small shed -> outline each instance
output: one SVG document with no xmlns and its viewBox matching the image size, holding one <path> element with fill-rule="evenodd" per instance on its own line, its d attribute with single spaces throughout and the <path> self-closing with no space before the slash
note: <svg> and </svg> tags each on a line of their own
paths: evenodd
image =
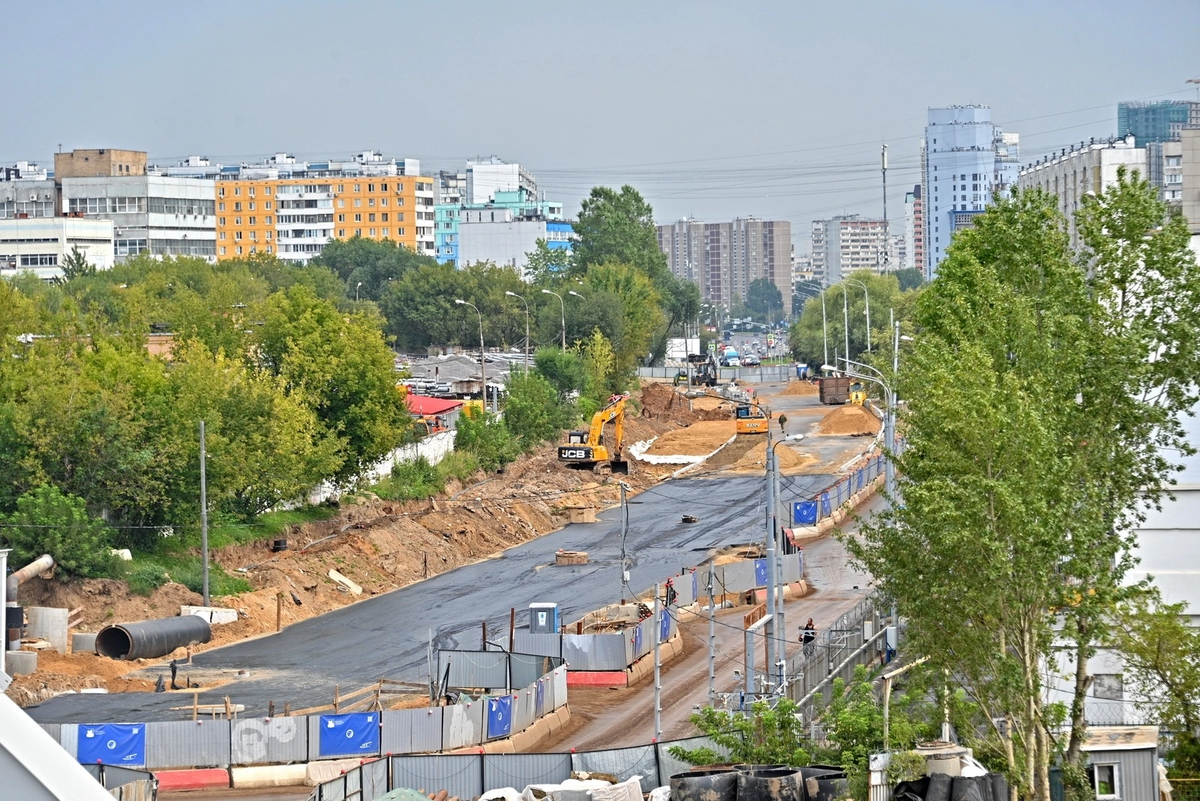
<svg viewBox="0 0 1200 801">
<path fill-rule="evenodd" d="M 1159 801 L 1159 780 L 1157 756 L 1158 728 L 1154 726 L 1094 726 L 1088 728 L 1085 742 L 1082 747 L 1087 756 L 1089 775 L 1098 801 Z"/>
<path fill-rule="evenodd" d="M 441 430 L 455 430 L 458 416 L 463 405 L 463 401 L 437 398 L 408 393 L 405 397 L 406 403 L 410 414 L 428 421 L 437 421 Z"/>
</svg>

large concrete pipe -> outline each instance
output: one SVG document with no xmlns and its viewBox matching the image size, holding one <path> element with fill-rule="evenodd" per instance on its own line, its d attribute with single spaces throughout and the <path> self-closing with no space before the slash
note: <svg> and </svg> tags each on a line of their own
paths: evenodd
<svg viewBox="0 0 1200 801">
<path fill-rule="evenodd" d="M 3 638 L 7 647 L 13 650 L 19 649 L 21 632 L 23 625 L 23 613 L 18 603 L 17 597 L 19 584 L 54 567 L 56 561 L 48 554 L 44 554 L 35 560 L 8 576 L 5 585 L 5 613 L 4 623 L 6 636 Z"/>
<path fill-rule="evenodd" d="M 153 658 L 166 655 L 178 648 L 197 643 L 207 643 L 211 638 L 210 624 L 202 618 L 194 615 L 183 615 L 178 617 L 110 625 L 102 629 L 96 636 L 95 649 L 98 655 L 116 659 L 129 660 L 143 658 Z"/>
</svg>

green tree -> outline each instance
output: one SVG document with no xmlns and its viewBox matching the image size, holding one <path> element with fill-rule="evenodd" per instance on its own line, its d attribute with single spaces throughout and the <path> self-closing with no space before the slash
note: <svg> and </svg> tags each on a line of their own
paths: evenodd
<svg viewBox="0 0 1200 801">
<path fill-rule="evenodd" d="M 752 704 L 749 715 L 706 707 L 691 716 L 691 720 L 694 726 L 721 748 L 720 752 L 710 748 L 688 749 L 681 746 L 672 746 L 668 749 L 672 755 L 692 764 L 710 764 L 727 762 L 751 764 L 781 764 L 799 767 L 810 764 L 810 753 L 806 746 L 804 727 L 794 701 L 783 697 L 772 706 L 761 700 Z"/>
<path fill-rule="evenodd" d="M 514 269 L 482 263 L 456 269 L 450 265 L 421 265 L 388 285 L 380 302 L 380 309 L 386 320 L 386 331 L 396 338 L 397 347 L 407 350 L 417 350 L 433 345 L 455 345 L 479 347 L 479 318 L 472 308 L 454 303 L 455 299 L 462 299 L 474 304 L 482 312 L 486 347 L 508 348 L 523 343 L 525 332 L 525 308 L 519 300 L 504 293 L 511 291 L 528 298 L 532 315 L 539 310 L 529 288 Z M 537 320 L 534 316 L 530 325 L 536 329 Z"/>
<path fill-rule="evenodd" d="M 1200 630 L 1188 625 L 1186 603 L 1167 604 L 1155 592 L 1140 594 L 1124 602 L 1119 610 L 1112 643 L 1123 659 L 1123 685 L 1131 694 L 1137 707 L 1170 734 L 1171 747 L 1166 754 L 1174 776 L 1189 777 L 1200 776 Z"/>
<path fill-rule="evenodd" d="M 586 381 L 585 367 L 578 353 L 571 350 L 565 351 L 555 348 L 540 348 L 535 355 L 535 366 L 538 373 L 546 378 L 553 386 L 558 394 L 559 402 L 566 402 L 572 393 L 578 393 L 584 390 Z"/>
<path fill-rule="evenodd" d="M 916 268 L 905 268 L 894 272 L 901 292 L 906 292 L 920 287 L 925 283 L 922 271 Z"/>
<path fill-rule="evenodd" d="M 595 330 L 588 338 L 581 340 L 577 347 L 585 372 L 584 392 L 581 398 L 580 408 L 586 418 L 605 405 L 610 396 L 626 392 L 633 377 L 628 371 L 622 371 L 611 342 L 605 338 L 599 330 Z"/>
<path fill-rule="evenodd" d="M 16 565 L 23 565 L 46 553 L 54 557 L 57 567 L 63 574 L 84 577 L 104 577 L 112 574 L 116 564 L 111 552 L 111 531 L 103 521 L 91 517 L 82 498 L 61 493 L 55 486 L 45 485 L 22 495 L 17 501 L 15 511 L 4 520 L 0 532 L 0 540 L 13 551 L 11 561 Z"/>
<path fill-rule="evenodd" d="M 770 316 L 777 320 L 781 317 L 783 306 L 783 298 L 782 294 L 776 285 L 766 278 L 756 278 L 750 282 L 747 290 L 746 305 L 755 317 L 764 321 Z"/>
<path fill-rule="evenodd" d="M 823 363 L 827 343 L 829 358 L 845 356 L 845 301 L 849 301 L 848 313 L 850 328 L 850 358 L 860 360 L 866 355 L 867 339 L 866 295 L 858 284 L 845 281 L 824 290 L 824 326 L 822 316 L 822 300 L 820 292 L 806 300 L 802 307 L 794 307 L 799 316 L 789 330 L 788 341 L 793 357 L 803 362 L 818 365 Z M 849 278 L 867 285 L 870 299 L 873 350 L 887 346 L 891 339 L 888 329 L 889 311 L 904 324 L 912 317 L 920 291 L 901 292 L 895 274 L 876 275 L 868 272 L 857 272 Z M 844 301 L 843 290 L 847 293 Z"/>
<path fill-rule="evenodd" d="M 509 430 L 504 420 L 497 417 L 489 412 L 468 412 L 459 416 L 456 428 L 455 448 L 472 454 L 477 458 L 479 468 L 487 472 L 495 472 L 514 460 L 520 453 L 520 445 Z"/>
<path fill-rule="evenodd" d="M 554 440 L 572 422 L 573 406 L 560 402 L 559 396 L 553 384 L 539 373 L 532 372 L 527 374 L 514 372 L 510 377 L 507 387 L 507 397 L 504 409 L 504 421 L 510 433 L 519 440 L 522 449 L 528 450 L 546 441 Z"/>
<path fill-rule="evenodd" d="M 666 257 L 659 248 L 652 208 L 633 186 L 625 185 L 619 191 L 608 187 L 594 187 L 583 201 L 574 229 L 578 237 L 573 246 L 573 265 L 577 271 L 586 271 L 590 266 L 613 262 L 633 265 L 658 285 L 669 274 Z"/>
<path fill-rule="evenodd" d="M 526 254 L 527 260 L 526 269 L 530 283 L 535 286 L 547 286 L 571 272 L 573 255 L 572 249 L 566 248 L 551 248 L 545 239 L 538 239 L 535 244 L 535 250 Z"/>
<path fill-rule="evenodd" d="M 96 272 L 96 266 L 87 261 L 86 257 L 76 246 L 72 246 L 71 252 L 65 256 L 61 265 L 63 282 L 68 282 L 77 278 L 93 276 Z"/>
<path fill-rule="evenodd" d="M 355 298 L 377 300 L 381 298 L 389 281 L 397 280 L 418 267 L 435 265 L 437 260 L 421 254 L 398 242 L 390 240 L 374 240 L 355 236 L 349 239 L 333 240 L 326 245 L 319 256 L 312 260 L 311 265 L 328 268 L 344 282 L 347 299 Z"/>
<path fill-rule="evenodd" d="M 617 360 L 617 369 L 630 372 L 647 357 L 656 331 L 660 330 L 664 320 L 660 305 L 661 298 L 651 280 L 632 265 L 610 262 L 590 268 L 584 280 L 584 296 L 605 293 L 618 297 L 621 305 L 620 337 L 612 340 Z M 581 305 L 588 306 L 586 299 Z"/>
<path fill-rule="evenodd" d="M 344 317 L 333 304 L 319 299 L 308 287 L 296 286 L 271 296 L 262 307 L 263 324 L 256 332 L 255 363 L 259 368 L 280 377 L 287 390 L 313 411 L 328 435 L 337 436 L 343 442 L 338 454 L 341 466 L 335 475 L 342 480 L 353 479 L 412 435 L 412 421 L 403 398 L 396 388 L 393 352 L 384 343 L 377 318 L 360 314 Z"/>
</svg>

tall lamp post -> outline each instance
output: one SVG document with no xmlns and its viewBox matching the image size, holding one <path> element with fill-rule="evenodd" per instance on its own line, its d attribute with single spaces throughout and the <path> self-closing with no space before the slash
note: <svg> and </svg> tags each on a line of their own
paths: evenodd
<svg viewBox="0 0 1200 801">
<path fill-rule="evenodd" d="M 484 344 L 483 323 L 482 314 L 478 307 L 473 304 L 462 299 L 456 298 L 454 302 L 459 305 L 469 306 L 476 311 L 479 319 L 480 346 L 481 350 L 480 358 L 482 385 L 482 398 L 485 411 L 488 403 Z M 494 406 L 492 411 L 495 412 Z"/>
<path fill-rule="evenodd" d="M 525 345 L 524 352 L 525 370 L 527 374 L 530 368 L 529 357 L 530 340 L 529 321 L 529 308 L 526 299 L 522 296 L 511 291 L 506 291 L 505 294 L 520 299 L 524 305 L 525 309 L 526 322 L 525 333 Z"/>
<path fill-rule="evenodd" d="M 565 305 L 562 296 L 557 293 L 547 289 L 541 289 L 541 293 L 552 295 L 559 299 L 560 303 L 561 342 L 561 349 L 565 352 Z"/>
<path fill-rule="evenodd" d="M 849 352 L 849 327 L 848 304 L 848 290 L 844 282 L 832 285 L 829 289 L 840 288 L 843 294 L 844 316 L 844 340 L 845 354 L 848 358 Z M 834 367 L 832 369 L 836 370 L 838 368 Z M 827 360 L 826 365 L 829 364 Z"/>
<path fill-rule="evenodd" d="M 782 557 L 782 528 L 779 524 L 778 513 L 780 503 L 779 470 L 775 449 L 780 443 L 800 441 L 804 438 L 804 434 L 791 434 L 769 444 L 766 468 L 769 521 L 768 544 L 775 557 L 769 561 L 769 578 L 774 577 L 772 592 L 777 594 L 778 598 L 773 600 L 773 636 L 777 639 L 776 662 L 768 666 L 782 686 L 782 671 L 777 670 L 777 665 L 786 665 L 786 652 L 787 632 L 784 607 L 781 561 Z"/>
<path fill-rule="evenodd" d="M 360 281 L 356 283 L 356 303 L 359 302 L 359 291 L 361 287 L 364 283 Z"/>
<path fill-rule="evenodd" d="M 863 282 L 856 279 L 847 279 L 847 282 L 856 284 L 863 289 L 865 298 L 865 310 L 867 329 L 867 351 L 871 352 L 871 336 L 870 315 L 869 292 L 867 286 Z M 849 355 L 847 351 L 847 356 Z"/>
</svg>

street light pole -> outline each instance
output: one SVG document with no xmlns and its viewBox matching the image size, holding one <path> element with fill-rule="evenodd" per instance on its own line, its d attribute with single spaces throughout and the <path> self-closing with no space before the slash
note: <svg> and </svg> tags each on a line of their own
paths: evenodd
<svg viewBox="0 0 1200 801">
<path fill-rule="evenodd" d="M 775 585 L 778 596 L 775 606 L 774 633 L 778 641 L 777 661 L 767 666 L 769 675 L 773 675 L 779 678 L 780 671 L 776 670 L 776 664 L 786 664 L 786 651 L 787 633 L 781 563 L 783 554 L 782 527 L 779 520 L 780 492 L 779 480 L 780 476 L 778 458 L 775 449 L 780 443 L 799 441 L 804 438 L 802 434 L 791 434 L 768 445 L 768 479 L 771 490 L 769 494 L 771 501 L 769 505 L 772 535 L 775 541 L 776 558 L 771 564 L 770 568 L 776 575 Z"/>
<path fill-rule="evenodd" d="M 483 321 L 482 314 L 478 307 L 473 304 L 461 299 L 455 299 L 455 304 L 468 306 L 476 311 L 479 319 L 480 346 L 481 350 L 480 359 L 481 367 L 482 389 L 482 399 L 485 411 L 488 403 L 487 391 L 485 358 L 483 326 Z M 493 412 L 497 411 L 494 406 Z"/>
<path fill-rule="evenodd" d="M 548 294 L 553 295 L 559 299 L 560 303 L 561 340 L 561 349 L 565 352 L 565 305 L 562 296 L 557 293 L 547 289 L 543 289 L 540 291 L 544 294 Z"/>
<path fill-rule="evenodd" d="M 525 346 L 524 350 L 525 362 L 525 370 L 527 374 L 530 368 L 529 357 L 530 340 L 529 321 L 529 310 L 527 301 L 524 297 L 511 291 L 506 291 L 505 294 L 509 296 L 515 297 L 521 300 L 525 307 L 526 324 L 525 331 Z"/>
<path fill-rule="evenodd" d="M 824 356 L 823 364 L 829 364 L 828 353 L 827 323 L 825 298 L 826 290 L 822 290 L 821 295 L 822 321 L 823 336 Z"/>
<path fill-rule="evenodd" d="M 356 303 L 359 302 L 359 291 L 363 283 L 363 282 L 359 281 L 356 285 Z"/>
<path fill-rule="evenodd" d="M 865 299 L 865 311 L 867 327 L 867 351 L 871 352 L 871 335 L 870 316 L 869 293 L 867 286 L 861 281 L 854 279 L 848 279 L 848 282 L 856 284 L 863 288 Z"/>
</svg>

